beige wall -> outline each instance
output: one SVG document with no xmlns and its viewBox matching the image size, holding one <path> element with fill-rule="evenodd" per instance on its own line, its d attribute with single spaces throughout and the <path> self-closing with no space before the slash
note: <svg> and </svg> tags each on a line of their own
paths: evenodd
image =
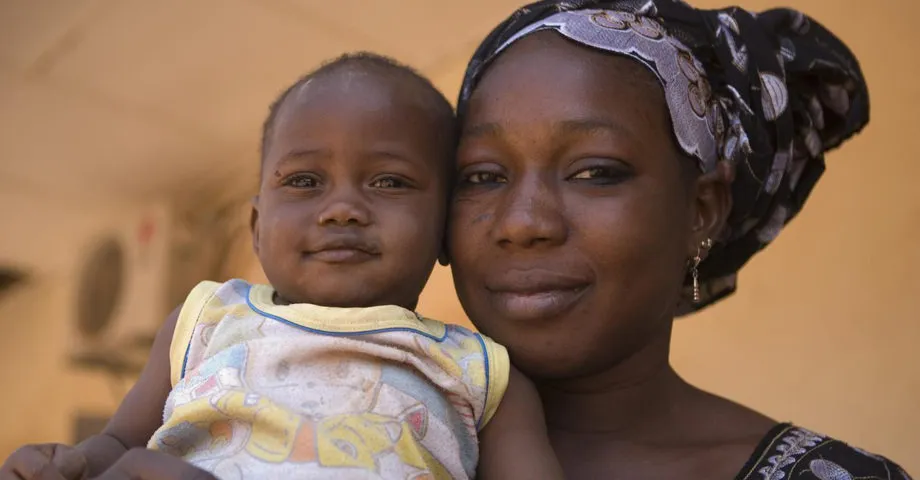
<svg viewBox="0 0 920 480">
<path fill-rule="evenodd" d="M 96 375 L 78 372 L 67 368 L 64 353 L 68 344 L 66 327 L 73 299 L 71 278 L 51 277 L 30 285 L 0 303 L 0 316 L 4 323 L 0 344 L 0 383 L 4 385 L 0 413 L 0 456 L 5 457 L 22 443 L 54 441 L 69 442 L 72 434 L 71 427 L 73 415 L 80 411 L 92 414 L 106 415 L 117 407 L 120 397 L 126 392 L 127 384 Z"/>
<path fill-rule="evenodd" d="M 862 60 L 872 95 L 872 122 L 868 130 L 840 151 L 829 155 L 829 170 L 806 209 L 777 242 L 744 269 L 738 295 L 701 315 L 678 321 L 672 354 L 675 365 L 689 380 L 783 420 L 792 420 L 893 457 L 916 475 L 920 471 L 920 363 L 914 346 L 920 343 L 920 186 L 920 136 L 915 119 L 920 102 L 920 69 L 911 50 L 920 45 L 913 21 L 920 13 L 917 2 L 882 0 L 872 3 L 831 0 L 801 0 L 796 6 L 812 14 L 847 40 Z M 0 412 L 0 457 L 26 441 L 67 441 L 70 416 L 76 409 L 111 411 L 117 398 L 104 378 L 65 370 L 63 356 L 73 283 L 67 273 L 46 278 L 0 302 L 3 333 L 0 337 L 0 382 L 4 391 Z M 421 311 L 443 320 L 466 323 L 453 292 L 448 269 L 438 268 L 423 296 Z M 459 80 L 453 75 L 438 82 L 451 95 Z M 764 8 L 774 2 L 744 1 L 746 8 Z M 715 7 L 715 1 L 695 3 Z"/>
</svg>

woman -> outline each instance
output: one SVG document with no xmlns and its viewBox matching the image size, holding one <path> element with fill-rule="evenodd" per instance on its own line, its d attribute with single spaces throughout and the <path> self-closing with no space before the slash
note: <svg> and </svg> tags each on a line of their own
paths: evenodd
<svg viewBox="0 0 920 480">
<path fill-rule="evenodd" d="M 452 212 L 450 246 L 455 284 L 464 309 L 481 330 L 507 347 L 515 364 L 538 383 L 552 443 L 569 478 L 698 478 L 781 479 L 908 478 L 893 462 L 799 427 L 781 423 L 683 382 L 667 362 L 673 317 L 707 306 L 733 291 L 736 271 L 798 212 L 824 168 L 823 154 L 861 129 L 868 122 L 868 94 L 856 59 L 840 41 L 811 19 L 791 10 L 773 10 L 756 16 L 742 10 L 700 11 L 675 0 L 544 2 L 520 9 L 490 34 L 470 61 L 458 105 L 464 129 L 458 155 L 459 183 Z"/>
</svg>

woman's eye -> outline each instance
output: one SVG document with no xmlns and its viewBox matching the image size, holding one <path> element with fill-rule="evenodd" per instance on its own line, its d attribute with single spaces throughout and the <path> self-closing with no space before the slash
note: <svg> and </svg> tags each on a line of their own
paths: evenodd
<svg viewBox="0 0 920 480">
<path fill-rule="evenodd" d="M 570 176 L 569 180 L 588 181 L 598 183 L 614 183 L 626 178 L 629 174 L 621 169 L 603 166 L 601 167 L 591 167 L 583 169 Z"/>
<path fill-rule="evenodd" d="M 404 188 L 408 186 L 406 182 L 400 178 L 394 177 L 383 177 L 372 181 L 371 186 L 375 188 L 389 189 Z"/>
<path fill-rule="evenodd" d="M 288 186 L 296 188 L 314 188 L 318 186 L 318 181 L 315 177 L 310 175 L 299 174 L 297 175 L 293 175 L 287 178 L 283 183 L 284 186 Z"/>
<path fill-rule="evenodd" d="M 610 177 L 610 169 L 602 167 L 593 167 L 582 170 L 571 177 L 573 179 L 587 180 L 599 178 Z"/>
<path fill-rule="evenodd" d="M 491 172 L 475 172 L 466 176 L 463 180 L 465 183 L 472 184 L 506 183 L 506 180 L 499 174 Z"/>
</svg>

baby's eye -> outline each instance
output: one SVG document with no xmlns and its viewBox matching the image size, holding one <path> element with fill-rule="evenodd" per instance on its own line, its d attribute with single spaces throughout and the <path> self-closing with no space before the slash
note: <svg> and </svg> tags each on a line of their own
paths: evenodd
<svg viewBox="0 0 920 480">
<path fill-rule="evenodd" d="M 474 184 L 504 183 L 507 183 L 507 180 L 497 173 L 491 172 L 475 172 L 466 176 L 463 180 L 465 183 Z"/>
<path fill-rule="evenodd" d="M 370 185 L 375 188 L 387 189 L 391 189 L 404 188 L 408 186 L 407 182 L 397 177 L 387 176 L 389 177 L 382 177 L 375 180 Z"/>
<path fill-rule="evenodd" d="M 318 186 L 318 180 L 315 176 L 304 174 L 297 174 L 291 176 L 284 180 L 283 185 L 292 187 L 297 188 L 314 188 Z"/>
</svg>

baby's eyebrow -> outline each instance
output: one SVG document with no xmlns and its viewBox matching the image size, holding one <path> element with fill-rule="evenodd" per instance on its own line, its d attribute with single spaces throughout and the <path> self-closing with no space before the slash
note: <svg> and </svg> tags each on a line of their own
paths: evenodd
<svg viewBox="0 0 920 480">
<path fill-rule="evenodd" d="M 279 166 L 289 162 L 295 162 L 299 160 L 310 158 L 329 158 L 332 156 L 332 152 L 327 149 L 318 148 L 314 149 L 307 149 L 300 148 L 296 149 L 293 149 L 282 155 L 278 163 Z"/>
<path fill-rule="evenodd" d="M 390 150 L 378 149 L 371 149 L 366 152 L 365 155 L 370 157 L 390 159 L 402 161 L 407 161 L 411 159 L 411 156 L 398 152 Z"/>
</svg>

